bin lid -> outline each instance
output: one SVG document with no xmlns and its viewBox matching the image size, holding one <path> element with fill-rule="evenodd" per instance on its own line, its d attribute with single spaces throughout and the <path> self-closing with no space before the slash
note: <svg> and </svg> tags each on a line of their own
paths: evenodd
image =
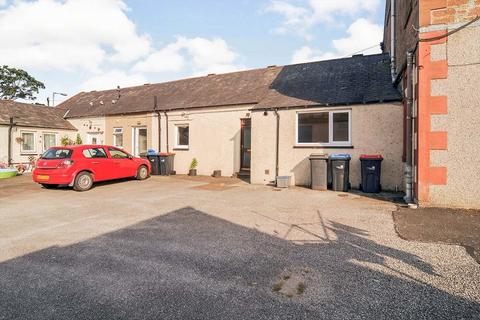
<svg viewBox="0 0 480 320">
<path fill-rule="evenodd" d="M 328 154 L 311 154 L 309 158 L 311 160 L 328 160 L 329 157 Z"/>
<path fill-rule="evenodd" d="M 148 155 L 157 155 L 157 154 L 156 150 L 152 149 L 148 149 L 147 154 Z"/>
<path fill-rule="evenodd" d="M 172 156 L 176 154 L 174 153 L 167 153 L 163 152 L 165 153 L 160 153 L 157 155 L 162 156 Z"/>
<path fill-rule="evenodd" d="M 333 160 L 349 160 L 351 159 L 351 155 L 349 154 L 332 154 L 331 156 L 330 154 L 330 159 Z"/>
<path fill-rule="evenodd" d="M 360 156 L 360 160 L 383 160 L 383 156 L 379 154 L 363 154 Z"/>
</svg>

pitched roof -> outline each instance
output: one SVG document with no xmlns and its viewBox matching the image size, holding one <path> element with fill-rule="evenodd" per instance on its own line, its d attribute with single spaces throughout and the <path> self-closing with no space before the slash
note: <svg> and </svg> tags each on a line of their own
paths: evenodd
<svg viewBox="0 0 480 320">
<path fill-rule="evenodd" d="M 100 116 L 154 111 L 154 96 L 157 96 L 158 110 L 170 110 L 248 104 L 255 104 L 257 108 L 306 106 L 307 105 L 343 105 L 397 101 L 401 100 L 401 96 L 391 83 L 388 54 L 379 54 L 368 56 L 356 56 L 349 58 L 300 64 L 280 67 L 273 67 L 202 77 L 185 79 L 177 81 L 112 90 L 84 92 L 78 94 L 60 104 L 57 108 L 69 109 L 68 117 Z"/>
<path fill-rule="evenodd" d="M 285 66 L 270 86 L 268 94 L 259 103 L 255 108 L 278 107 L 288 107 L 318 105 L 348 105 L 398 101 L 402 99 L 400 92 L 392 84 L 390 72 L 390 59 L 386 53 L 366 56 L 361 55 L 347 58 Z"/>
<path fill-rule="evenodd" d="M 76 130 L 76 128 L 66 120 L 63 117 L 65 110 L 44 106 L 22 103 L 9 100 L 0 100 L 0 124 L 10 124 L 10 117 L 14 117 L 14 122 L 19 126 L 33 127 L 55 129 Z"/>
<path fill-rule="evenodd" d="M 154 108 L 154 96 L 157 96 L 158 110 L 187 109 L 193 108 L 249 104 L 256 104 L 266 95 L 268 88 L 279 72 L 279 67 L 269 68 L 192 78 L 163 83 L 146 85 L 126 88 L 102 91 L 82 92 L 60 104 L 58 108 L 69 109 L 68 117 L 99 116 L 143 112 L 152 112 Z"/>
</svg>

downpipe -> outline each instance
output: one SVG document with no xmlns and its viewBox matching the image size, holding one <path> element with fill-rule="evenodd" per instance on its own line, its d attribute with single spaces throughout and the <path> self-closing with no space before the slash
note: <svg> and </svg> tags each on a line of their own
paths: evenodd
<svg viewBox="0 0 480 320">
<path fill-rule="evenodd" d="M 407 204 L 413 203 L 413 135 L 413 68 L 413 52 L 408 50 L 407 55 L 407 85 L 406 96 L 407 102 L 406 123 L 407 141 L 406 156 L 406 160 L 404 174 L 406 186 L 405 189 L 405 195 L 404 199 Z"/>
<path fill-rule="evenodd" d="M 12 164 L 12 132 L 15 125 L 14 118 L 12 117 L 11 116 L 9 120 L 8 139 L 8 150 L 7 154 L 8 160 L 7 159 L 8 166 L 11 166 Z"/>
<path fill-rule="evenodd" d="M 396 66 L 396 1 L 394 0 L 390 0 L 390 8 L 391 16 L 390 20 L 391 28 L 390 27 L 391 35 L 390 52 L 391 60 L 391 70 L 392 82 L 395 83 L 397 77 Z"/>
<path fill-rule="evenodd" d="M 280 122 L 280 116 L 278 112 L 278 109 L 275 109 L 274 111 L 276 118 L 276 156 L 275 175 L 275 184 L 277 179 L 277 178 L 279 175 L 279 146 Z"/>
</svg>

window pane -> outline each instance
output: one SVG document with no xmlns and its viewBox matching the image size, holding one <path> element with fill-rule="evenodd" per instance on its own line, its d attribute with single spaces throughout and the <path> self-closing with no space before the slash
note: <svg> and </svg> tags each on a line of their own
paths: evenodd
<svg viewBox="0 0 480 320">
<path fill-rule="evenodd" d="M 22 146 L 22 150 L 27 151 L 34 151 L 34 134 L 32 133 L 22 133 L 22 140 L 23 138 Z"/>
<path fill-rule="evenodd" d="M 44 145 L 44 150 L 46 150 L 52 147 L 55 147 L 56 145 L 56 135 L 54 134 L 45 134 L 43 135 Z"/>
<path fill-rule="evenodd" d="M 118 134 L 114 135 L 115 137 L 115 146 L 118 147 L 123 147 L 123 134 Z"/>
<path fill-rule="evenodd" d="M 93 148 L 91 149 L 86 149 L 83 151 L 83 155 L 87 158 L 107 158 L 107 156 L 105 152 L 102 148 Z"/>
<path fill-rule="evenodd" d="M 42 159 L 63 159 L 70 158 L 72 154 L 73 151 L 68 149 L 49 149 L 49 150 L 45 152 L 42 156 Z"/>
<path fill-rule="evenodd" d="M 116 158 L 117 159 L 121 158 L 124 159 L 124 158 L 128 158 L 128 154 L 122 151 L 116 149 L 110 148 L 109 147 L 109 151 L 112 158 Z"/>
<path fill-rule="evenodd" d="M 177 144 L 180 146 L 188 146 L 189 144 L 189 127 L 187 126 L 183 126 L 185 127 L 177 127 L 178 133 L 178 139 Z"/>
<path fill-rule="evenodd" d="M 329 112 L 324 112 L 322 113 L 318 113 L 298 114 L 298 143 L 329 143 Z"/>
<path fill-rule="evenodd" d="M 139 142 L 139 153 L 145 153 L 148 151 L 147 134 L 147 129 L 143 128 L 140 128 L 138 132 L 139 132 L 139 138 L 138 136 Z"/>
<path fill-rule="evenodd" d="M 349 140 L 349 114 L 347 113 L 333 113 L 333 141 L 336 142 L 348 142 Z"/>
</svg>

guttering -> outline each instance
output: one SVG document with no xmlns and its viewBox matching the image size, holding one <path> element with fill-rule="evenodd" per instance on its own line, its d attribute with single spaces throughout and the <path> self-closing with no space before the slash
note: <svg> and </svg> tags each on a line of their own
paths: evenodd
<svg viewBox="0 0 480 320">
<path fill-rule="evenodd" d="M 394 99 L 387 99 L 379 101 L 378 100 L 374 101 L 369 101 L 354 103 L 345 103 L 323 104 L 321 103 L 309 105 L 288 106 L 284 107 L 266 107 L 252 108 L 247 111 L 251 112 L 262 112 L 269 111 L 273 112 L 276 110 L 300 110 L 305 109 L 328 108 L 333 108 L 350 107 L 358 105 L 372 105 L 376 104 L 395 103 L 399 103 L 403 102 L 401 97 Z"/>
<path fill-rule="evenodd" d="M 390 0 L 390 10 L 391 14 L 390 21 L 391 29 L 390 27 L 391 35 L 390 53 L 391 59 L 391 70 L 392 82 L 395 83 L 397 77 L 396 66 L 396 1 L 394 0 Z"/>
<path fill-rule="evenodd" d="M 274 111 L 276 118 L 276 150 L 275 175 L 276 173 L 275 178 L 276 180 L 279 175 L 279 145 L 280 137 L 279 139 L 280 131 L 280 116 L 278 112 L 278 109 L 275 108 Z"/>
<path fill-rule="evenodd" d="M 406 121 L 406 131 L 407 135 L 406 140 L 406 159 L 405 170 L 404 174 L 405 176 L 406 190 L 405 188 L 406 193 L 404 198 L 405 202 L 409 204 L 413 202 L 413 95 L 414 91 L 413 88 L 414 84 L 413 83 L 414 63 L 413 58 L 414 54 L 413 51 L 407 51 L 407 83 L 406 98 L 407 102 Z"/>
<path fill-rule="evenodd" d="M 13 129 L 16 124 L 13 117 L 10 117 L 9 120 L 8 139 L 8 153 L 7 151 L 8 157 L 8 165 L 9 167 L 12 163 L 12 133 Z"/>
</svg>

